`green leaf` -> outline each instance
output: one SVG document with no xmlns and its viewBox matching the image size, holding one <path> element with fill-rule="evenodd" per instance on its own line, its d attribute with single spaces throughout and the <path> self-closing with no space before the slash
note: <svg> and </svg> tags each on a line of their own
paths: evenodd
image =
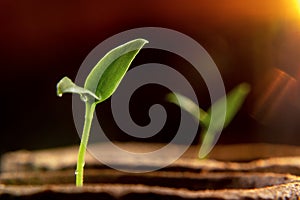
<svg viewBox="0 0 300 200">
<path fill-rule="evenodd" d="M 148 41 L 141 39 L 136 39 L 122 45 L 112 50 L 105 55 L 96 65 L 90 73 L 87 78 L 85 83 L 84 88 L 95 93 L 95 95 L 102 98 L 96 103 L 99 103 L 105 100 L 111 96 L 118 86 L 123 78 L 131 63 L 137 54 L 140 50 Z"/>
<path fill-rule="evenodd" d="M 223 124 L 223 120 L 219 119 L 214 120 L 216 121 L 211 121 L 211 108 L 208 110 L 208 114 L 206 118 L 206 119 L 203 120 L 205 125 L 202 132 L 202 136 L 203 138 L 201 148 L 199 152 L 199 158 L 204 158 L 207 154 L 212 148 L 214 144 L 216 138 L 216 134 L 223 129 L 228 126 L 241 107 L 246 97 L 250 91 L 250 85 L 246 83 L 241 83 L 243 84 L 240 84 L 231 91 L 224 97 L 223 97 L 212 105 L 211 107 L 215 107 L 214 108 L 214 112 L 219 113 L 220 117 L 222 114 L 224 103 L 226 103 L 226 108 L 225 121 Z M 210 130 L 208 133 L 208 128 L 210 124 L 211 126 Z"/>
<path fill-rule="evenodd" d="M 57 94 L 60 98 L 64 93 L 76 93 L 80 95 L 83 101 L 88 101 L 88 100 L 93 98 L 98 100 L 98 102 L 101 98 L 90 91 L 84 88 L 78 86 L 71 81 L 68 77 L 64 77 L 58 82 L 57 87 Z"/>
<path fill-rule="evenodd" d="M 202 125 L 204 125 L 203 123 L 203 119 L 206 119 L 207 113 L 191 100 L 188 98 L 178 93 L 169 93 L 166 98 L 166 100 L 177 105 L 185 110 L 199 120 Z"/>
<path fill-rule="evenodd" d="M 221 114 L 222 110 L 223 104 L 226 103 L 226 112 L 224 125 L 220 125 L 219 121 L 215 122 L 214 121 L 215 127 L 218 127 L 218 129 L 227 127 L 241 107 L 246 97 L 250 91 L 250 85 L 246 83 L 241 83 L 228 93 L 227 93 L 226 97 L 223 97 L 219 100 L 215 102 L 212 106 L 214 106 L 214 111 Z M 211 106 L 208 111 L 209 115 L 208 114 L 209 118 L 211 114 Z M 207 119 L 206 122 L 208 121 Z"/>
</svg>

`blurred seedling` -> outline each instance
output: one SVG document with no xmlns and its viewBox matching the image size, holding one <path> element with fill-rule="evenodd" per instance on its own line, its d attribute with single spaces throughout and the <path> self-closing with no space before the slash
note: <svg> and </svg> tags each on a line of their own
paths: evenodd
<svg viewBox="0 0 300 200">
<path fill-rule="evenodd" d="M 204 158 L 214 145 L 217 136 L 220 131 L 227 127 L 239 110 L 244 102 L 247 96 L 250 91 L 250 85 L 246 83 L 242 83 L 237 86 L 225 96 L 217 101 L 206 111 L 202 109 L 190 99 L 180 94 L 176 93 L 170 93 L 166 96 L 168 101 L 177 105 L 195 117 L 200 123 L 202 130 L 201 136 L 202 138 L 201 147 L 197 157 Z M 211 115 L 212 109 L 210 108 L 214 107 L 214 112 L 219 113 L 223 111 L 224 105 L 226 106 L 225 120 L 217 119 L 213 121 Z"/>
</svg>

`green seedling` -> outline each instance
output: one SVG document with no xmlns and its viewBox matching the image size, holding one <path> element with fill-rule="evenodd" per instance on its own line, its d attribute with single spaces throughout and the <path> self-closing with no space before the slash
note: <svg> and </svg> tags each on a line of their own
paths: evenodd
<svg viewBox="0 0 300 200">
<path fill-rule="evenodd" d="M 74 93 L 79 94 L 81 98 L 85 103 L 85 119 L 83 131 L 80 145 L 78 155 L 77 165 L 76 172 L 76 186 L 83 186 L 83 175 L 85 159 L 86 148 L 88 143 L 89 135 L 93 117 L 96 105 L 102 102 L 111 96 L 114 92 L 118 86 L 128 69 L 131 63 L 135 57 L 144 45 L 149 42 L 143 39 L 136 39 L 117 47 L 106 54 L 95 66 L 87 77 L 83 88 L 76 85 L 67 77 L 62 78 L 57 85 L 57 95 L 61 96 L 65 93 Z"/>
<path fill-rule="evenodd" d="M 202 128 L 202 143 L 201 148 L 198 155 L 199 158 L 203 158 L 212 147 L 216 137 L 216 133 L 217 133 L 227 126 L 232 120 L 242 105 L 246 97 L 250 91 L 250 86 L 246 83 L 242 83 L 237 86 L 224 97 L 220 99 L 213 104 L 214 110 L 218 113 L 222 112 L 224 104 L 226 105 L 225 123 L 222 119 L 219 120 L 211 121 L 211 106 L 207 112 L 202 109 L 191 100 L 188 98 L 177 93 L 171 93 L 167 95 L 167 100 L 179 106 L 195 117 L 199 121 Z M 211 123 L 212 128 L 208 132 L 208 128 Z"/>
</svg>

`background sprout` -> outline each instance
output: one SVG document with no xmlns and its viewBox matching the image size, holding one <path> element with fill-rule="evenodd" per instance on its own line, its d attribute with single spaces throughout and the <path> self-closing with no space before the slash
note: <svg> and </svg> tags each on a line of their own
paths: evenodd
<svg viewBox="0 0 300 200">
<path fill-rule="evenodd" d="M 83 88 L 76 85 L 67 77 L 62 78 L 57 85 L 57 95 L 60 96 L 65 93 L 74 93 L 79 94 L 81 98 L 85 103 L 86 107 L 85 112 L 85 119 L 83 131 L 80 145 L 78 155 L 76 173 L 76 186 L 83 186 L 83 172 L 85 160 L 85 154 L 89 136 L 93 115 L 94 115 L 95 107 L 97 104 L 102 102 L 111 96 L 114 92 L 118 86 L 128 69 L 131 63 L 137 54 L 140 50 L 148 41 L 141 39 L 136 39 L 117 47 L 106 54 L 96 65 L 92 70 L 88 76 L 86 80 Z"/>
<path fill-rule="evenodd" d="M 223 104 L 225 103 L 226 107 L 226 112 L 224 125 L 221 120 L 211 121 L 211 106 L 207 112 L 202 109 L 191 100 L 188 98 L 177 93 L 171 93 L 167 95 L 167 100 L 179 106 L 188 112 L 192 115 L 197 119 L 198 119 L 202 128 L 202 132 L 201 136 L 202 138 L 202 142 L 198 157 L 202 159 L 212 146 L 214 141 L 216 137 L 216 133 L 220 131 L 224 128 L 228 126 L 228 125 L 234 117 L 242 105 L 246 97 L 250 91 L 250 85 L 246 83 L 242 83 L 237 86 L 224 97 L 223 97 L 212 105 L 217 112 L 221 110 Z M 211 122 L 212 131 L 208 132 L 208 128 Z M 198 114 L 196 113 L 200 113 L 200 117 Z"/>
</svg>

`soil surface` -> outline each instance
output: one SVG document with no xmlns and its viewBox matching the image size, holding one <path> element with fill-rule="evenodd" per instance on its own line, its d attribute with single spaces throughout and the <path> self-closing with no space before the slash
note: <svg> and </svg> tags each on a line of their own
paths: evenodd
<svg viewBox="0 0 300 200">
<path fill-rule="evenodd" d="M 110 199 L 297 199 L 300 195 L 300 152 L 299 147 L 280 145 L 252 144 L 239 145 L 217 146 L 210 155 L 209 159 L 200 160 L 196 159 L 197 147 L 190 147 L 182 157 L 172 164 L 157 171 L 145 173 L 131 173 L 121 172 L 107 167 L 88 154 L 86 159 L 84 187 L 78 188 L 74 186 L 75 178 L 75 169 L 77 153 L 77 147 L 71 147 L 37 151 L 19 151 L 6 154 L 2 159 L 0 182 L 0 199 Z M 135 152 L 146 152 L 158 149 L 163 145 L 159 144 L 120 143 L 116 144 L 124 149 Z M 110 156 L 112 162 L 132 169 L 158 162 L 150 162 L 146 158 L 137 162 L 133 160 L 128 160 L 124 163 L 114 160 L 114 156 Z"/>
</svg>

